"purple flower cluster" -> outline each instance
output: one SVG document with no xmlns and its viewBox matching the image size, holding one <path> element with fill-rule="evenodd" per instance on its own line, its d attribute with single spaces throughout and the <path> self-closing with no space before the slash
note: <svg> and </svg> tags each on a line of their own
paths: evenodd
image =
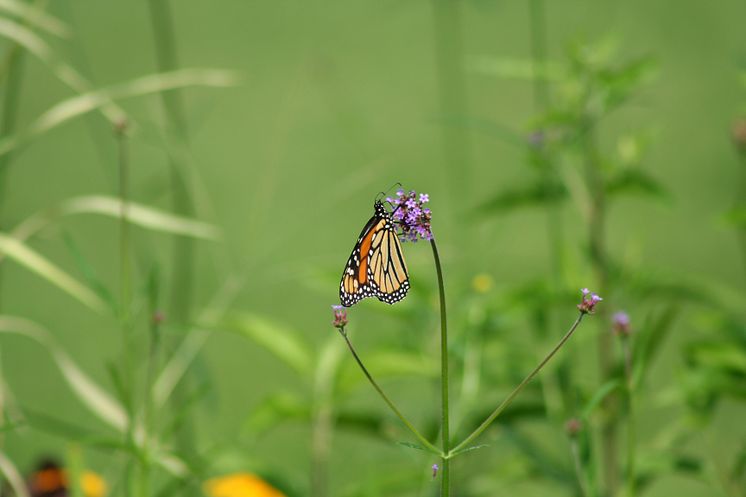
<svg viewBox="0 0 746 497">
<path fill-rule="evenodd" d="M 612 316 L 612 329 L 613 333 L 619 336 L 628 336 L 631 331 L 631 321 L 629 316 L 625 311 L 621 311 L 616 313 Z"/>
<path fill-rule="evenodd" d="M 339 330 L 343 330 L 348 323 L 347 313 L 344 307 L 340 305 L 332 305 L 333 313 L 334 315 L 333 326 Z"/>
<path fill-rule="evenodd" d="M 600 296 L 595 293 L 590 292 L 587 288 L 581 289 L 582 296 L 581 303 L 577 305 L 578 309 L 584 314 L 594 313 L 593 312 L 596 305 L 603 300 Z"/>
<path fill-rule="evenodd" d="M 415 242 L 420 238 L 427 240 L 432 240 L 431 223 L 431 210 L 423 205 L 429 202 L 429 195 L 425 193 L 418 194 L 412 190 L 407 192 L 403 189 L 398 189 L 396 198 L 389 197 L 385 200 L 395 207 L 392 216 L 395 222 L 401 230 L 400 239 L 403 241 L 410 241 Z"/>
</svg>

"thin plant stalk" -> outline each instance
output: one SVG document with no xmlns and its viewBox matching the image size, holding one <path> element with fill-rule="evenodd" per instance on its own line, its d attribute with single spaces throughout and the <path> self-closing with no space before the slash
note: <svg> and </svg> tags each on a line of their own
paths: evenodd
<svg viewBox="0 0 746 497">
<path fill-rule="evenodd" d="M 434 31 L 434 42 L 436 65 L 436 79 L 441 117 L 448 122 L 456 118 L 463 119 L 468 113 L 468 101 L 464 70 L 461 20 L 459 0 L 432 0 Z M 446 174 L 453 187 L 452 192 L 465 191 L 469 185 L 471 156 L 469 137 L 466 127 L 445 122 L 441 125 Z"/>
<path fill-rule="evenodd" d="M 596 128 L 595 123 L 590 117 L 584 125 L 585 173 L 591 198 L 591 202 L 588 214 L 588 231 L 590 258 L 597 288 L 604 293 L 609 287 L 609 271 L 605 235 L 606 211 L 606 198 L 600 158 L 596 140 Z M 611 496 L 615 494 L 618 485 L 617 434 L 617 422 L 616 407 L 618 400 L 615 395 L 609 395 L 603 401 L 603 416 L 601 430 L 601 453 L 604 491 L 604 495 Z M 606 329 L 608 318 L 605 308 L 601 308 L 599 324 L 598 349 L 599 371 L 602 384 L 613 375 L 614 364 L 612 335 Z"/>
<path fill-rule="evenodd" d="M 441 479 L 441 497 L 447 497 L 450 493 L 450 461 L 448 456 L 450 452 L 450 429 L 449 396 L 449 366 L 447 320 L 447 314 L 443 275 L 440 259 L 436 243 L 434 237 L 430 240 L 438 281 L 441 333 L 441 408 L 442 438 Z"/>
<path fill-rule="evenodd" d="M 627 473 L 626 477 L 627 481 L 627 497 L 636 497 L 636 420 L 634 407 L 634 386 L 632 372 L 632 351 L 629 336 L 625 335 L 622 338 L 622 345 L 624 357 L 624 365 L 628 412 L 627 413 Z"/>
<path fill-rule="evenodd" d="M 188 142 L 188 127 L 180 90 L 161 91 L 161 97 L 170 133 L 176 142 L 174 147 L 170 147 L 168 152 L 173 211 L 177 214 L 190 217 L 194 214 L 194 207 L 188 186 L 185 153 Z M 189 323 L 193 289 L 194 243 L 187 237 L 175 237 L 173 241 L 173 262 L 171 270 L 171 295 L 169 319 L 176 324 L 185 326 Z M 173 21 L 170 0 L 149 0 L 150 16 L 154 34 L 157 67 L 160 72 L 172 71 L 179 67 Z M 178 442 L 182 452 L 194 453 L 193 429 L 187 425 L 178 431 Z M 185 377 L 179 388 L 174 392 L 173 401 L 178 404 L 183 397 L 189 380 Z M 175 350 L 179 343 L 174 343 L 170 346 Z M 183 420 L 185 425 L 190 421 L 187 416 Z"/>
<path fill-rule="evenodd" d="M 533 70 L 533 96 L 536 112 L 540 115 L 547 113 L 551 104 L 551 99 L 546 74 L 546 58 L 547 47 L 545 5 L 544 0 L 529 0 L 529 8 L 532 62 Z M 558 296 L 563 287 L 564 263 L 563 251 L 564 247 L 564 229 L 561 209 L 547 199 L 544 204 L 546 227 L 550 265 L 550 288 L 553 296 Z M 556 166 L 542 136 L 538 143 L 530 145 L 540 167 L 541 180 L 546 192 L 551 192 L 557 179 Z M 548 414 L 558 417 L 560 413 L 561 396 L 558 384 L 557 374 L 542 376 L 542 389 Z M 546 309 L 547 317 L 542 335 L 546 336 L 557 324 L 557 314 L 552 306 Z"/>
<path fill-rule="evenodd" d="M 186 237 L 176 237 L 174 241 L 174 250 L 172 276 L 171 320 L 183 324 L 188 321 L 193 281 L 193 243 Z M 171 8 L 169 0 L 150 0 L 149 5 L 155 40 L 157 68 L 162 72 L 172 71 L 179 67 Z M 186 168 L 181 155 L 169 152 L 170 171 L 174 213 L 191 217 L 194 209 L 186 178 Z M 188 139 L 188 130 L 181 92 L 177 90 L 168 90 L 160 93 L 168 124 L 179 148 L 184 149 Z"/>
<path fill-rule="evenodd" d="M 127 444 L 131 447 L 135 447 L 135 404 L 134 395 L 135 387 L 134 366 L 132 354 L 133 350 L 133 342 L 130 312 L 131 308 L 131 294 L 130 229 L 128 217 L 129 187 L 129 164 L 127 150 L 126 123 L 121 121 L 115 128 L 118 151 L 118 185 L 121 208 L 120 215 L 120 246 L 119 277 L 120 281 L 119 310 L 119 321 L 122 337 L 122 372 L 125 399 L 124 404 L 128 413 L 128 422 L 125 434 Z M 124 482 L 128 495 L 133 485 L 133 476 L 134 466 L 128 463 Z"/>
<path fill-rule="evenodd" d="M 339 328 L 339 333 L 344 339 L 349 349 L 358 365 L 370 383 L 389 407 L 392 411 L 428 451 L 443 457 L 442 451 L 426 439 L 402 413 L 393 402 L 384 392 L 369 372 L 357 353 L 348 336 L 345 328 Z"/>
<path fill-rule="evenodd" d="M 12 44 L 8 50 L 6 62 L 7 78 L 4 96 L 2 120 L 0 121 L 2 137 L 11 136 L 15 131 L 22 87 L 24 52 L 18 44 Z M 9 170 L 12 159 L 12 153 L 0 155 L 0 231 L 4 230 L 4 212 Z M 0 265 L 0 309 L 2 306 L 3 265 Z"/>
<path fill-rule="evenodd" d="M 574 469 L 580 490 L 583 497 L 590 497 L 590 493 L 589 490 L 590 486 L 587 479 L 587 475 L 584 470 L 580 454 L 580 447 L 576 435 L 571 437 L 570 444 L 571 453 L 573 458 L 573 463 Z"/>
<path fill-rule="evenodd" d="M 329 483 L 329 460 L 332 447 L 332 437 L 334 429 L 334 388 L 343 349 L 336 340 L 329 343 L 321 352 L 315 369 L 313 395 L 313 402 L 311 426 L 311 456 L 310 493 L 311 497 L 325 497 L 329 494 L 328 489 Z"/>
<path fill-rule="evenodd" d="M 471 443 L 486 430 L 495 419 L 512 403 L 515 398 L 523 389 L 541 370 L 564 345 L 570 338 L 581 322 L 585 314 L 584 312 L 580 312 L 577 318 L 570 328 L 555 346 L 542 360 L 521 382 L 495 409 L 485 420 L 485 421 L 460 443 L 450 451 L 447 455 L 451 457 L 468 448 L 469 444 Z"/>
</svg>

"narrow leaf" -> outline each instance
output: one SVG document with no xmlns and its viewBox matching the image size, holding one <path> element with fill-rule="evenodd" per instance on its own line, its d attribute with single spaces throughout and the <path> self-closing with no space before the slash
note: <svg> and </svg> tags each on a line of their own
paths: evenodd
<svg viewBox="0 0 746 497">
<path fill-rule="evenodd" d="M 156 231 L 173 234 L 211 240 L 219 239 L 221 235 L 219 230 L 213 225 L 176 215 L 137 203 L 130 202 L 125 204 L 128 221 L 133 224 Z M 123 204 L 119 198 L 98 195 L 73 198 L 62 204 L 60 211 L 63 215 L 78 214 L 99 214 L 119 219 L 123 210 Z"/>
<path fill-rule="evenodd" d="M 51 34 L 61 37 L 69 37 L 71 31 L 66 24 L 34 5 L 30 5 L 22 1 L 16 0 L 0 0 L 0 9 L 20 18 L 30 25 L 46 31 Z"/>
<path fill-rule="evenodd" d="M 46 330 L 34 322 L 21 318 L 4 315 L 0 315 L 0 332 L 19 334 L 34 339 L 43 346 L 52 356 L 66 381 L 78 398 L 89 410 L 103 421 L 121 431 L 125 429 L 128 423 L 127 416 L 123 408 L 79 368 L 60 346 L 56 344 L 51 334 Z"/>
<path fill-rule="evenodd" d="M 567 191 L 561 184 L 548 184 L 544 182 L 537 182 L 525 186 L 508 190 L 502 191 L 476 208 L 477 212 L 483 214 L 500 214 L 518 209 L 556 203 L 563 200 L 567 197 Z"/>
<path fill-rule="evenodd" d="M 24 480 L 21 474 L 11 460 L 2 452 L 0 452 L 0 470 L 7 480 L 17 497 L 31 497 L 28 491 Z"/>
<path fill-rule="evenodd" d="M 41 115 L 29 128 L 20 134 L 7 137 L 0 141 L 0 155 L 7 153 L 15 148 L 24 144 L 34 137 L 52 129 L 68 121 L 86 114 L 92 111 L 104 108 L 109 105 L 111 101 L 121 99 L 147 95 L 189 86 L 224 87 L 235 85 L 237 81 L 234 73 L 220 70 L 202 69 L 181 69 L 173 72 L 144 76 L 123 84 L 104 89 L 87 92 L 60 102 Z"/>
<path fill-rule="evenodd" d="M 295 332 L 288 328 L 256 315 L 245 313 L 235 315 L 227 320 L 226 324 L 232 329 L 249 338 L 272 353 L 281 360 L 301 374 L 308 374 L 311 370 L 312 361 L 310 352 L 305 345 L 298 337 Z"/>
<path fill-rule="evenodd" d="M 589 401 L 587 402 L 582 411 L 581 418 L 589 418 L 593 412 L 601 403 L 609 395 L 622 386 L 622 384 L 619 379 L 614 379 L 608 381 L 599 387 Z"/>
<path fill-rule="evenodd" d="M 607 180 L 606 187 L 607 192 L 612 195 L 636 193 L 648 195 L 660 198 L 666 198 L 669 196 L 668 192 L 662 184 L 642 169 L 636 168 L 625 168 L 612 176 Z"/>
<path fill-rule="evenodd" d="M 97 312 L 104 312 L 107 307 L 105 303 L 99 296 L 77 280 L 18 240 L 0 233 L 0 254 L 4 254 L 23 266 L 42 277 L 84 304 Z"/>
<path fill-rule="evenodd" d="M 474 57 L 469 61 L 468 66 L 474 72 L 506 79 L 532 80 L 539 79 L 556 81 L 561 79 L 563 75 L 562 67 L 557 64 L 549 62 L 540 67 L 531 59 L 499 58 L 493 57 L 481 56 L 479 57 Z"/>
</svg>

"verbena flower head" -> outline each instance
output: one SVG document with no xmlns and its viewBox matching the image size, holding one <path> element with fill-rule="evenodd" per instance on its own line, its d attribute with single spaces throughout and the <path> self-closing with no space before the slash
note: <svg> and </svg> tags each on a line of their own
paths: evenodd
<svg viewBox="0 0 746 497">
<path fill-rule="evenodd" d="M 568 436 L 573 437 L 577 436 L 583 428 L 583 425 L 581 420 L 577 418 L 570 418 L 565 424 L 565 430 Z"/>
<path fill-rule="evenodd" d="M 400 239 L 403 241 L 410 241 L 415 242 L 419 239 L 432 240 L 431 223 L 431 210 L 425 206 L 429 201 L 429 195 L 426 193 L 418 193 L 413 190 L 407 191 L 403 189 L 398 189 L 395 199 L 390 197 L 386 199 L 394 208 L 393 219 L 396 224 L 400 229 Z"/>
<path fill-rule="evenodd" d="M 347 313 L 344 307 L 340 305 L 332 305 L 334 319 L 332 323 L 335 328 L 340 329 L 344 329 L 348 322 Z"/>
<path fill-rule="evenodd" d="M 581 303 L 576 306 L 582 313 L 587 314 L 593 313 L 595 306 L 603 300 L 600 296 L 594 293 L 590 292 L 587 288 L 580 289 L 582 294 Z"/>
<path fill-rule="evenodd" d="M 622 336 L 626 336 L 630 334 L 631 330 L 631 321 L 628 314 L 623 311 L 615 313 L 612 317 L 612 331 L 617 335 Z"/>
</svg>

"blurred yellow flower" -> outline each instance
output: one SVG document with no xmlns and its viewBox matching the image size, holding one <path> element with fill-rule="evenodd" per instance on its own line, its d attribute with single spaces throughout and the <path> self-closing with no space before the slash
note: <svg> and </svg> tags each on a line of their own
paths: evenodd
<svg viewBox="0 0 746 497">
<path fill-rule="evenodd" d="M 84 471 L 81 476 L 81 485 L 83 492 L 86 497 L 105 497 L 108 491 L 108 487 L 102 477 L 95 473 L 90 471 Z"/>
<path fill-rule="evenodd" d="M 493 284 L 493 280 L 491 276 L 484 273 L 482 273 L 475 276 L 472 281 L 472 285 L 475 291 L 479 293 L 487 293 L 492 288 Z"/>
<path fill-rule="evenodd" d="M 204 491 L 210 497 L 287 497 L 282 493 L 255 475 L 247 473 L 235 473 L 208 480 L 204 485 Z"/>
</svg>

